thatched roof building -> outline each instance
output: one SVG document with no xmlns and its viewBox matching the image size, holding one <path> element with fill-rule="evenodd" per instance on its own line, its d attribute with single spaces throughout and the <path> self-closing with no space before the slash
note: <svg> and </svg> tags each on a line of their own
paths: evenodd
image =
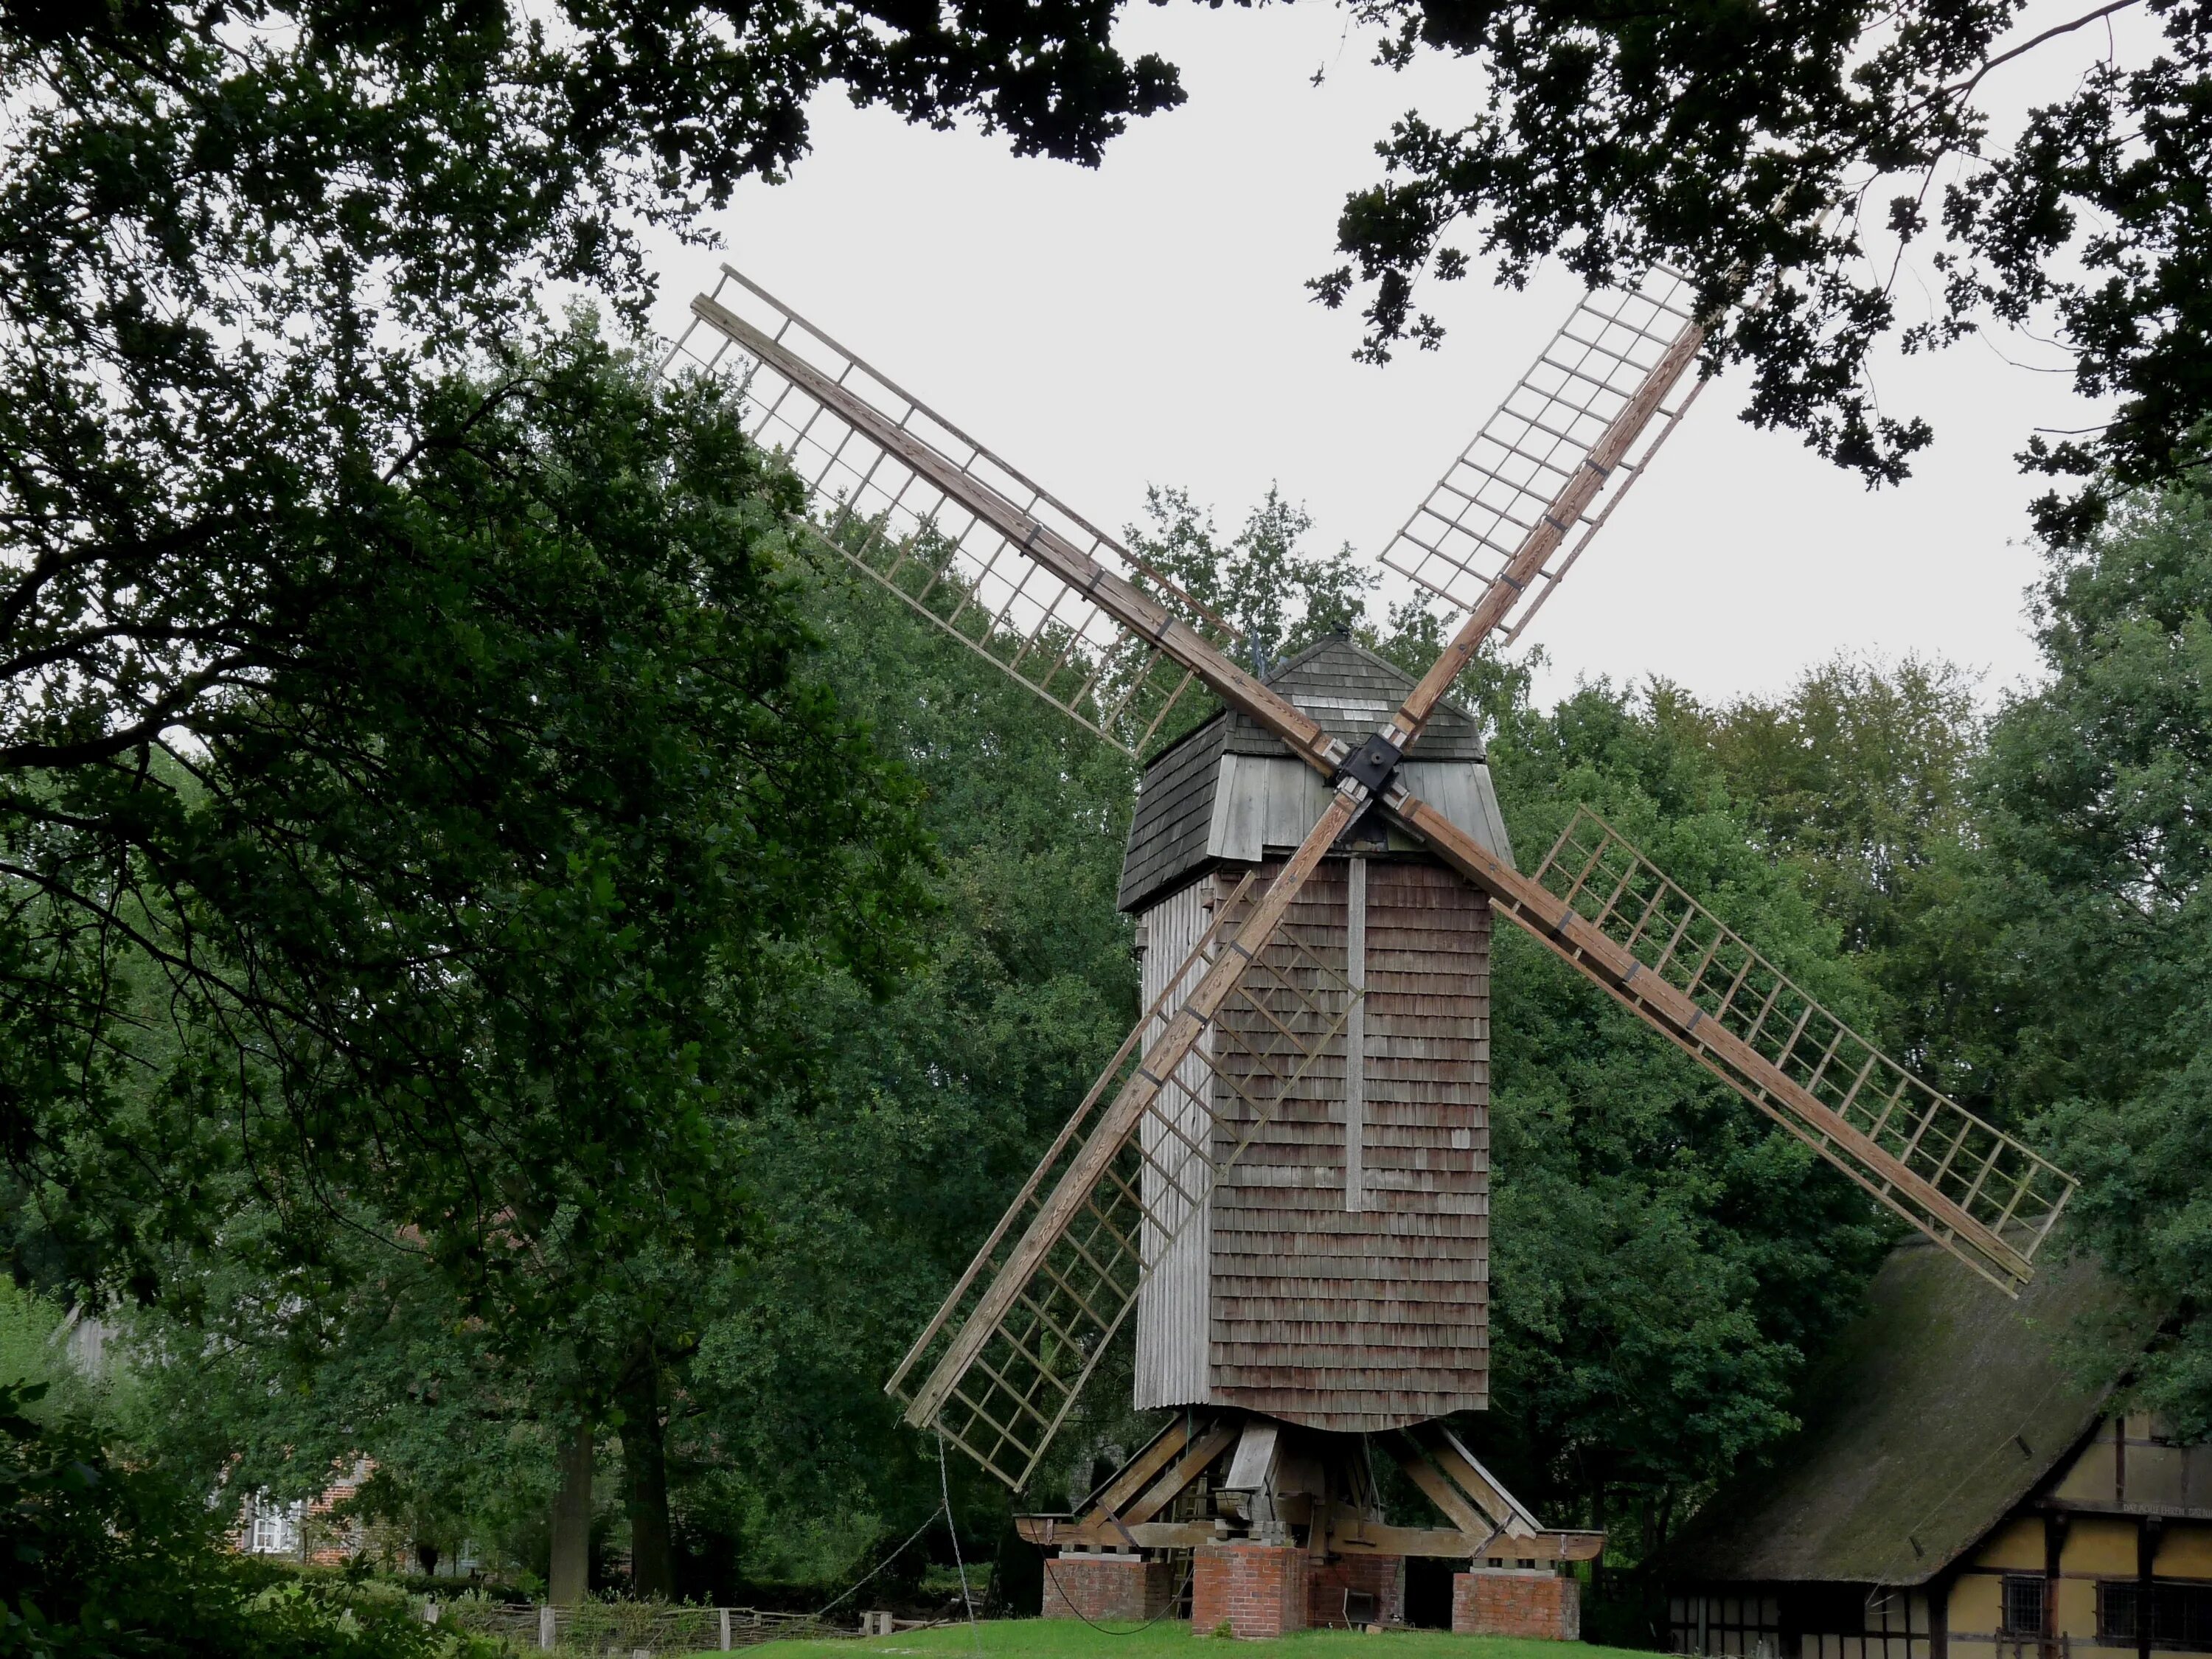
<svg viewBox="0 0 2212 1659">
<path fill-rule="evenodd" d="M 2014 1302 L 1996 1295 L 1942 1253 L 1916 1239 L 1896 1249 L 1873 1285 L 1870 1308 L 1808 1381 L 1799 1408 L 1803 1427 L 1765 1470 L 1747 1474 L 1717 1493 L 1667 1553 L 1671 1644 L 1677 1651 L 1770 1656 L 1770 1659 L 2020 1659 L 2026 1655 L 2149 1653 L 2154 1647 L 2185 1647 L 2184 1626 L 2211 1646 L 2212 1581 L 2212 1452 L 2175 1445 L 2150 1417 L 2110 1412 L 2118 1375 L 2085 1376 L 2066 1363 L 2069 1334 L 2119 1310 L 2115 1289 L 2092 1262 L 2052 1264 Z"/>
</svg>

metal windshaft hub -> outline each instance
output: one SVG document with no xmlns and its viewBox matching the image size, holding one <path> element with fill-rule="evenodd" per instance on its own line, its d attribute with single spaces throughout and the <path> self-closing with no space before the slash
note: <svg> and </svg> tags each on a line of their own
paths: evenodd
<svg viewBox="0 0 2212 1659">
<path fill-rule="evenodd" d="M 1343 760 L 1335 775 L 1335 781 L 1349 779 L 1364 787 L 1377 801 L 1387 793 L 1391 781 L 1401 768 L 1404 756 L 1393 732 L 1376 732 Z"/>
</svg>

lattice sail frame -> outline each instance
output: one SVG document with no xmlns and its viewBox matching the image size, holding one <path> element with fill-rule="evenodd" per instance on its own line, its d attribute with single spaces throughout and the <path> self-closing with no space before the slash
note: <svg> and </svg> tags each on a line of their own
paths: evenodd
<svg viewBox="0 0 2212 1659">
<path fill-rule="evenodd" d="M 1251 959 L 1205 1037 L 1164 1080 L 1106 1169 L 968 1364 L 928 1404 L 927 1419 L 987 1470 L 1018 1490 L 1026 1484 L 1157 1265 L 1204 1208 L 1215 1185 L 1346 1028 L 1357 992 L 1297 926 L 1282 926 Z M 1097 1131 L 1103 1107 L 1138 1063 L 1138 1049 L 1223 951 L 1234 951 L 1251 908 L 1248 872 L 1160 997 L 1130 1033 L 886 1387 L 921 1405 L 935 1378 L 908 1386 L 957 1332 Z"/>
<path fill-rule="evenodd" d="M 1676 343 L 1697 328 L 1687 279 L 1656 268 L 1634 288 L 1607 287 L 1590 291 L 1382 551 L 1381 563 L 1433 593 L 1455 612 L 1474 611 L 1529 538 L 1537 534 L 1611 425 Z M 1561 541 L 1528 580 L 1519 581 L 1503 615 L 1500 644 L 1510 644 L 1525 628 L 1686 412 L 1704 381 L 1691 375 L 1662 406 L 1640 453 L 1613 465 L 1593 500 L 1571 522 L 1553 522 Z"/>
<path fill-rule="evenodd" d="M 1234 649 L 1238 631 L 1143 561 L 738 271 L 726 265 L 714 293 L 694 299 L 692 319 L 661 366 L 665 374 L 686 368 L 736 377 L 746 396 L 748 435 L 781 457 L 813 493 L 817 514 L 811 526 L 820 544 L 1069 715 L 1134 757 L 1172 730 L 1178 714 L 1205 700 L 1203 684 L 1086 595 L 1029 556 L 1011 538 L 916 464 L 915 444 L 950 464 L 969 489 L 988 491 L 1025 519 L 1054 530 L 1092 562 L 1131 582 L 1206 636 Z M 864 426 L 824 401 L 819 388 L 763 357 L 757 343 L 765 338 L 800 361 L 797 368 L 853 396 L 878 419 Z"/>
<path fill-rule="evenodd" d="M 1830 1013 L 1661 872 L 1596 813 L 1581 807 L 1534 873 L 1534 881 L 1779 1072 L 1849 1130 L 1886 1153 L 1949 1205 L 1931 1206 L 1914 1188 L 1880 1178 L 1852 1146 L 1839 1146 L 1836 1124 L 1806 1116 L 1782 1095 L 1737 1083 L 1739 1090 L 1894 1212 L 1939 1240 L 2001 1289 L 2012 1295 L 2067 1205 L 2075 1182 L 2049 1160 L 1928 1085 Z"/>
</svg>

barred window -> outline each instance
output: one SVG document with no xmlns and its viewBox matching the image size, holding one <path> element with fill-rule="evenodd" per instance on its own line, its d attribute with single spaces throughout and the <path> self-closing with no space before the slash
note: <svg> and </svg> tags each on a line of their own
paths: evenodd
<svg viewBox="0 0 2212 1659">
<path fill-rule="evenodd" d="M 2103 1581 L 2097 1585 L 2098 1634 L 2101 1644 L 2130 1644 L 2137 1642 L 2140 1627 L 2140 1586 L 2130 1581 Z"/>
<path fill-rule="evenodd" d="M 2002 1635 L 2012 1638 L 2039 1638 L 2046 1634 L 2046 1583 L 2043 1577 L 2009 1574 L 2002 1580 Z"/>
<path fill-rule="evenodd" d="M 2152 1600 L 2152 1640 L 2155 1646 L 2197 1650 L 2212 1650 L 2212 1584 L 2161 1582 L 2154 1584 Z"/>
<path fill-rule="evenodd" d="M 2212 1651 L 2212 1583 L 2157 1580 L 2149 1589 L 2150 1640 L 2153 1646 L 2172 1650 Z M 2106 1581 L 2098 1584 L 2098 1621 L 2100 1643 L 2133 1644 L 2141 1639 L 2144 1599 L 2142 1585 L 2133 1581 Z"/>
</svg>

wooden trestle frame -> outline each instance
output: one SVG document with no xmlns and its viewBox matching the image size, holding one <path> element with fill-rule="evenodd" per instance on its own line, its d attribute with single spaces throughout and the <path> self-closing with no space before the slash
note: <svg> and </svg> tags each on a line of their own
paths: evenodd
<svg viewBox="0 0 2212 1659">
<path fill-rule="evenodd" d="M 1012 1487 L 1024 1486 L 1174 1230 L 1145 1206 L 1138 1159 L 1172 1148 L 1171 1190 L 1192 1198 L 1237 1155 L 1216 1156 L 1181 1128 L 1200 1074 L 1233 999 L 1280 1032 L 1285 1048 L 1240 1103 L 1249 1121 L 1270 1110 L 1268 1078 L 1294 1077 L 1340 1024 L 1347 991 L 1307 975 L 1260 983 L 1256 966 L 1303 884 L 1363 813 L 1377 810 L 1489 897 L 1492 906 L 1993 1285 L 2016 1294 L 2075 1183 L 2032 1150 L 1929 1088 L 1826 1012 L 1595 817 L 1579 817 L 1532 876 L 1519 872 L 1405 786 L 1399 760 L 1485 640 L 1519 631 L 1679 419 L 1696 384 L 1668 406 L 1705 342 L 1674 278 L 1587 300 L 1392 547 L 1389 558 L 1468 615 L 1390 722 L 1354 751 L 1237 663 L 1226 625 L 1029 481 L 736 271 L 693 304 L 694 323 L 670 358 L 716 369 L 734 349 L 760 438 L 778 448 L 817 494 L 821 543 L 1068 714 L 1134 753 L 1164 736 L 1193 688 L 1201 686 L 1273 733 L 1333 785 L 1328 808 L 1270 884 L 1205 943 L 1203 975 L 1140 1056 L 1133 1034 L 886 1386 L 908 1401 L 907 1421 L 938 1429 Z M 1453 1554 L 1474 1530 L 1457 1516 Z"/>
<path fill-rule="evenodd" d="M 1302 1429 L 1235 1410 L 1194 1409 L 1176 1417 L 1071 1515 L 1018 1516 L 1016 1528 L 1026 1540 L 1043 1547 L 1161 1551 L 1237 1541 L 1296 1543 L 1312 1554 L 1439 1557 L 1534 1565 L 1595 1559 L 1604 1547 L 1602 1532 L 1545 1529 L 1444 1426 L 1433 1423 L 1375 1437 Z M 1442 1527 L 1396 1526 L 1385 1521 L 1372 1474 L 1377 1455 L 1396 1463 L 1450 1524 Z"/>
</svg>

